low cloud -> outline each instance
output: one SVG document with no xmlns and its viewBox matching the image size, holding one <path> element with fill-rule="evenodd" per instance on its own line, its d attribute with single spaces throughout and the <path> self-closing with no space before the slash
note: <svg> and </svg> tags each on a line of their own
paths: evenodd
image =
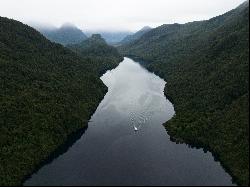
<svg viewBox="0 0 250 187">
<path fill-rule="evenodd" d="M 166 23 L 183 23 L 207 19 L 217 15 L 222 14 L 234 8 L 245 0 L 21 0 L 1 0 L 0 5 L 0 16 L 12 18 L 27 23 L 46 23 L 49 25 L 59 26 L 65 22 L 70 22 L 85 30 L 109 29 L 122 30 L 129 30 L 133 31 L 138 29 L 145 25 L 148 25 L 154 27 Z"/>
</svg>

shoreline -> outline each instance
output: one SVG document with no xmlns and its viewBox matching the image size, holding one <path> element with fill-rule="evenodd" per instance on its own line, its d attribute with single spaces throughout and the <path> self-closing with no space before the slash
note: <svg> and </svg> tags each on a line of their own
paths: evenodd
<svg viewBox="0 0 250 187">
<path fill-rule="evenodd" d="M 203 149 L 204 153 L 208 152 L 212 152 L 211 153 L 215 161 L 220 163 L 220 164 L 227 174 L 228 173 L 232 178 L 232 183 L 237 185 L 238 186 L 240 185 L 239 182 L 238 178 L 235 176 L 233 174 L 229 168 L 229 167 L 225 165 L 225 164 L 221 159 L 218 153 L 214 152 L 212 148 L 207 145 L 194 143 L 195 142 L 188 142 L 179 138 L 175 137 L 174 135 L 170 133 L 170 131 L 167 126 L 168 123 L 174 119 L 178 115 L 176 111 L 176 114 L 167 122 L 163 124 L 162 124 L 166 130 L 167 134 L 171 137 L 170 138 L 171 141 L 176 143 L 177 144 L 185 144 L 191 147 L 191 148 L 202 149 Z M 154 62 L 151 62 L 145 61 L 143 58 L 136 56 L 127 55 L 126 57 L 128 57 L 134 60 L 144 67 L 149 71 L 155 74 L 167 82 L 163 76 L 155 72 L 150 68 L 145 65 L 150 64 Z M 167 83 L 164 90 L 164 94 L 169 101 L 174 105 L 174 100 L 171 96 L 167 94 L 166 90 L 167 86 Z"/>
<path fill-rule="evenodd" d="M 73 144 L 81 138 L 84 134 L 88 127 L 89 120 L 90 120 L 92 116 L 95 112 L 100 103 L 104 98 L 108 91 L 108 87 L 103 83 L 102 82 L 104 90 L 103 91 L 103 95 L 98 101 L 98 102 L 94 108 L 90 111 L 90 115 L 88 116 L 88 120 L 84 123 L 82 128 L 78 129 L 76 129 L 73 133 L 69 134 L 63 143 L 58 145 L 56 149 L 50 153 L 48 157 L 35 166 L 33 170 L 28 174 L 24 176 L 20 183 L 22 187 L 23 185 L 24 187 L 24 183 L 40 170 L 42 167 L 50 163 L 55 159 L 61 155 L 67 152 L 69 148 L 73 146 Z M 113 67 L 111 68 L 114 69 L 123 61 L 119 61 L 119 63 Z M 100 71 L 98 75 L 99 77 L 99 79 L 102 75 L 102 73 Z M 111 69 L 107 69 L 104 74 L 108 71 Z"/>
</svg>

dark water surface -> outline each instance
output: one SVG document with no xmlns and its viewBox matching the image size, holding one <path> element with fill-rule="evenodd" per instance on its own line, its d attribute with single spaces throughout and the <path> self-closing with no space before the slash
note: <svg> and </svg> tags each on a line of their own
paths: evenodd
<svg viewBox="0 0 250 187">
<path fill-rule="evenodd" d="M 173 105 L 165 98 L 164 93 L 165 81 L 154 74 L 149 72 L 131 59 L 125 58 L 116 69 L 109 71 L 101 77 L 102 81 L 108 86 L 109 90 L 105 97 L 90 120 L 88 129 L 76 143 L 65 153 L 61 155 L 50 163 L 44 166 L 27 180 L 24 185 L 232 185 L 231 178 L 223 169 L 219 162 L 215 162 L 211 153 L 204 153 L 202 149 L 193 149 L 184 144 L 176 144 L 171 141 L 162 124 L 170 119 L 175 114 Z M 139 129 L 136 133 L 134 130 L 135 127 Z"/>
</svg>

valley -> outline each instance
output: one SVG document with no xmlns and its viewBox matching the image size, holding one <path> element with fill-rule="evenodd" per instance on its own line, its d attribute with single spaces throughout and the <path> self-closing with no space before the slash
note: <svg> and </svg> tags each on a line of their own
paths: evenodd
<svg viewBox="0 0 250 187">
<path fill-rule="evenodd" d="M 53 25 L 28 24 L 8 15 L 0 17 L 0 186 L 66 185 L 140 185 L 153 186 L 157 185 L 242 186 L 249 186 L 249 0 L 222 14 L 213 14 L 212 18 L 196 21 L 177 23 L 163 16 L 162 7 L 153 16 L 145 10 L 152 11 L 162 3 L 172 6 L 176 1 L 169 4 L 162 1 L 158 4 L 151 1 L 141 4 L 141 9 L 128 2 L 129 8 L 125 9 L 113 8 L 127 5 L 124 1 L 110 4 L 112 0 L 104 0 L 110 3 L 88 4 L 81 10 L 76 7 L 81 1 L 76 0 L 76 4 L 69 4 L 67 8 L 61 6 L 67 1 L 62 0 L 61 4 L 54 7 L 53 3 L 45 9 L 56 11 L 51 18 L 57 18 Z M 59 15 L 59 11 L 68 10 L 71 5 L 75 7 L 71 14 Z M 197 3 L 204 14 L 211 9 L 204 10 L 204 5 Z M 27 5 L 39 7 L 44 5 L 29 2 Z M 108 26 L 102 21 L 112 19 Z M 109 9 L 100 10 L 98 4 Z M 177 12 L 180 16 L 189 12 Z M 66 21 L 74 18 L 74 24 Z M 31 14 L 42 14 L 35 10 Z M 153 7 L 147 9 L 148 3 Z M 181 8 L 175 5 L 176 11 Z M 130 15 L 124 11 L 130 10 Z M 168 9 L 171 16 L 172 11 Z"/>
<path fill-rule="evenodd" d="M 105 73 L 101 78 L 104 84 L 108 87 L 108 91 L 104 98 L 91 118 L 87 129 L 80 139 L 79 139 L 65 152 L 33 174 L 24 184 L 25 186 L 48 185 L 84 185 L 89 186 L 104 185 L 153 185 L 225 185 L 229 186 L 233 185 L 231 178 L 223 169 L 219 163 L 215 161 L 211 153 L 204 153 L 202 149 L 195 149 L 191 148 L 186 145 L 181 145 L 171 141 L 162 124 L 172 118 L 175 114 L 174 107 L 165 97 L 163 92 L 166 82 L 154 74 L 149 72 L 136 62 L 130 59 L 125 57 L 123 61 L 114 69 Z M 136 126 L 137 131 L 133 130 Z M 163 164 L 168 167 L 162 167 Z"/>
</svg>

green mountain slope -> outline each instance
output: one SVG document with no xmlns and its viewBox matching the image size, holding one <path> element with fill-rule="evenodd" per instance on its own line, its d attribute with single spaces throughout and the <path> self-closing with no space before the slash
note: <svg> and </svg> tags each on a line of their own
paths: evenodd
<svg viewBox="0 0 250 187">
<path fill-rule="evenodd" d="M 119 62 L 119 58 L 115 58 L 111 65 L 107 66 L 108 61 L 105 62 L 90 58 L 86 59 L 81 58 L 70 50 L 58 44 L 52 43 L 35 30 L 19 22 L 5 18 L 0 17 L 0 76 L 1 80 L 0 101 L 0 185 L 20 185 L 25 176 L 30 174 L 45 159 L 62 144 L 63 144 L 70 135 L 86 127 L 88 120 L 105 94 L 107 89 L 99 78 L 102 71 L 106 68 L 114 68 Z"/>
<path fill-rule="evenodd" d="M 106 41 L 102 38 L 100 34 L 93 34 L 91 37 L 84 41 L 78 44 L 68 45 L 66 46 L 70 49 L 76 53 L 83 58 L 89 58 L 94 59 L 98 61 L 103 64 L 101 67 L 96 66 L 98 67 L 96 68 L 103 68 L 97 70 L 103 73 L 107 70 L 105 69 L 111 69 L 117 62 L 118 61 L 122 61 L 122 59 L 116 48 L 115 48 L 111 46 L 107 45 Z"/>
<path fill-rule="evenodd" d="M 122 45 L 127 44 L 136 40 L 137 40 L 143 35 L 153 29 L 147 26 L 146 26 L 144 27 L 135 33 L 127 36 L 120 42 L 119 41 L 119 45 Z"/>
<path fill-rule="evenodd" d="M 81 30 L 74 26 L 69 24 L 65 24 L 61 27 L 57 29 L 48 29 L 38 28 L 39 31 L 48 39 L 53 42 L 59 43 L 63 45 L 79 43 L 80 42 L 87 39 L 87 37 Z"/>
<path fill-rule="evenodd" d="M 237 8 L 223 15 L 211 19 L 207 21 L 194 22 L 181 25 L 182 24 L 163 25 L 146 33 L 138 40 L 130 44 L 119 47 L 119 50 L 124 54 L 142 60 L 142 62 L 147 68 L 161 76 L 167 81 L 166 93 L 173 102 L 176 110 L 176 116 L 165 125 L 168 132 L 175 140 L 207 148 L 214 153 L 237 181 L 240 184 L 248 185 L 249 181 L 249 100 L 249 4 L 249 0 Z"/>
</svg>

